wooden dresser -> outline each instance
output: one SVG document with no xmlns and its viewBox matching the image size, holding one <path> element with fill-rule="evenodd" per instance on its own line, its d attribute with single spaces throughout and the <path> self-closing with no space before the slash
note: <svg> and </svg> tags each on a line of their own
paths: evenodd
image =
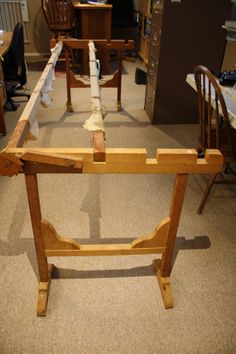
<svg viewBox="0 0 236 354">
<path fill-rule="evenodd" d="M 215 72 L 221 69 L 226 43 L 226 32 L 222 27 L 226 19 L 230 17 L 232 6 L 231 0 L 182 0 L 178 1 L 170 0 L 153 0 L 151 12 L 151 27 L 149 44 L 147 82 L 145 102 L 145 110 L 153 124 L 195 123 L 198 119 L 196 97 L 186 83 L 186 77 L 189 72 L 193 72 L 195 65 L 203 64 Z"/>
<path fill-rule="evenodd" d="M 87 4 L 80 4 L 80 2 L 74 0 L 73 3 L 75 9 L 78 25 L 77 32 L 77 38 L 88 39 L 104 39 L 111 40 L 111 29 L 112 9 L 112 5 L 106 4 L 93 5 Z M 97 54 L 97 58 L 100 59 L 103 74 L 110 74 L 110 55 L 109 50 L 100 49 Z M 83 50 L 84 73 L 89 74 L 88 59 L 88 50 Z"/>
</svg>

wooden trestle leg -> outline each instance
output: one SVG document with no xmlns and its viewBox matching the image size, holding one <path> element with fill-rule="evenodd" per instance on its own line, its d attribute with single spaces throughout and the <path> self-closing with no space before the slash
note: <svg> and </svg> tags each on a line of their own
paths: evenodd
<svg viewBox="0 0 236 354">
<path fill-rule="evenodd" d="M 39 196 L 37 178 L 37 174 L 25 174 L 26 186 L 28 198 L 30 212 L 33 232 L 36 252 L 38 264 L 39 276 L 40 283 L 39 284 L 39 291 L 37 309 L 37 316 L 45 316 L 46 314 L 49 292 L 51 277 L 51 273 L 54 265 L 48 265 L 47 258 L 45 254 L 43 239 L 42 235 L 41 216 L 41 212 Z"/>
<path fill-rule="evenodd" d="M 188 174 L 177 174 L 176 177 L 172 196 L 172 200 L 169 215 L 170 219 L 170 223 L 165 253 L 163 255 L 161 261 L 156 260 L 153 262 L 161 292 L 165 308 L 172 308 L 174 304 L 173 305 L 173 300 L 169 276 L 171 272 L 172 266 L 173 253 L 176 239 L 176 236 L 180 219 L 182 207 L 184 199 L 185 192 L 187 184 Z"/>
<path fill-rule="evenodd" d="M 71 93 L 70 86 L 71 88 L 70 75 L 70 58 L 68 50 L 65 50 L 65 54 L 66 62 L 65 60 L 66 70 L 66 75 L 67 81 L 66 79 L 67 89 L 67 103 L 66 101 L 67 111 L 69 112 L 73 112 L 73 108 L 71 100 Z"/>
<path fill-rule="evenodd" d="M 117 110 L 118 112 L 122 110 L 121 103 L 121 89 L 122 73 L 122 54 L 119 50 L 118 55 L 118 82 L 117 87 L 118 85 L 117 90 Z"/>
</svg>

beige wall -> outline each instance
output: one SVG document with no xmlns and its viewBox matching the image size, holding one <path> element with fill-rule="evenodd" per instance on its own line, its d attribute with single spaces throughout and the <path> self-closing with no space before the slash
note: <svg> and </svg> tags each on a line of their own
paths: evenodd
<svg viewBox="0 0 236 354">
<path fill-rule="evenodd" d="M 133 0 L 135 9 L 139 9 L 139 4 L 140 0 Z M 149 0 L 147 0 L 147 1 L 148 1 Z"/>
<path fill-rule="evenodd" d="M 30 43 L 25 45 L 25 50 L 26 54 L 29 53 L 34 54 L 39 53 L 41 54 L 50 52 L 49 51 L 49 47 L 50 33 L 49 31 L 41 10 L 41 1 L 39 0 L 28 0 L 29 21 L 29 33 Z"/>
</svg>

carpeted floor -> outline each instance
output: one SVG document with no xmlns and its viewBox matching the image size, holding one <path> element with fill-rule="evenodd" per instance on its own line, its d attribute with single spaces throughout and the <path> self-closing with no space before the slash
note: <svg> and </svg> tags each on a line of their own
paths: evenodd
<svg viewBox="0 0 236 354">
<path fill-rule="evenodd" d="M 201 217 L 196 212 L 207 177 L 196 175 L 190 176 L 177 238 L 173 269 L 171 277 L 174 300 L 174 309 L 164 310 L 159 288 L 152 265 L 153 255 L 143 256 L 98 257 L 65 257 L 49 259 L 58 267 L 51 285 L 47 317 L 38 319 L 35 314 L 38 286 L 37 266 L 23 175 L 10 178 L 0 177 L 0 192 L 1 202 L 0 215 L 0 354 L 7 354 L 166 354 L 232 354 L 236 352 L 236 284 L 235 280 L 236 256 L 235 187 L 225 186 L 215 186 Z M 173 175 L 39 175 L 39 184 L 43 217 L 51 221 L 60 234 L 77 238 L 83 243 L 128 242 L 135 237 L 149 233 L 168 214 L 170 197 L 174 179 Z M 115 89 L 102 90 L 103 103 L 108 113 L 105 119 L 106 133 L 106 146 L 111 147 L 146 147 L 150 156 L 154 156 L 156 147 L 195 147 L 197 140 L 197 125 L 170 125 L 152 126 L 144 110 L 145 86 L 134 84 L 135 70 L 140 63 L 124 62 L 126 73 L 123 77 L 122 112 L 117 113 L 115 109 Z M 41 137 L 29 146 L 78 147 L 91 146 L 91 134 L 82 128 L 83 123 L 90 115 L 89 89 L 73 90 L 74 113 L 67 113 L 65 108 L 66 96 L 66 86 L 64 77 L 57 77 L 52 94 L 52 106 L 48 108 L 39 107 L 38 117 Z M 0 146 L 4 147 L 24 107 L 23 103 L 16 112 L 7 112 L 5 116 L 8 132 L 7 137 L 0 137 Z M 33 88 L 41 72 L 31 69 L 29 75 L 29 88 Z"/>
</svg>

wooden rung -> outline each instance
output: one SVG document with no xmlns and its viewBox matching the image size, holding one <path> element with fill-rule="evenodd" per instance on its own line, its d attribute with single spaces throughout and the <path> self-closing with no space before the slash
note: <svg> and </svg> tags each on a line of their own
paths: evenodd
<svg viewBox="0 0 236 354">
<path fill-rule="evenodd" d="M 80 249 L 50 249 L 45 247 L 45 255 L 51 257 L 56 256 L 54 257 L 61 256 L 101 256 L 124 255 L 132 255 L 155 254 L 164 254 L 166 247 L 147 247 L 133 248 L 131 244 L 94 244 L 92 245 L 80 245 Z"/>
</svg>

